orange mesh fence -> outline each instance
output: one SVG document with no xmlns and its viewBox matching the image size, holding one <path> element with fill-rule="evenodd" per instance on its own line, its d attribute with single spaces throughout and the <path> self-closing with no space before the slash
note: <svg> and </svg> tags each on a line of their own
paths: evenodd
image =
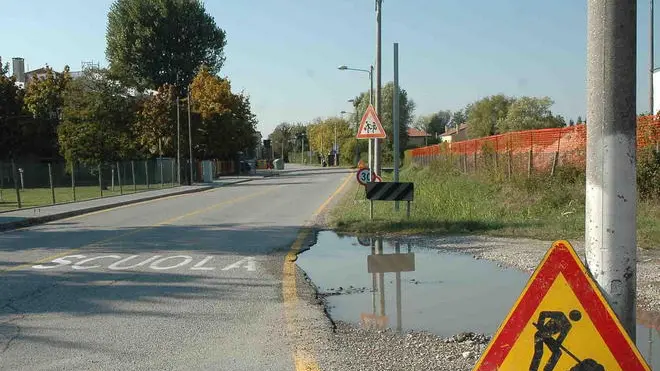
<svg viewBox="0 0 660 371">
<path fill-rule="evenodd" d="M 445 143 L 408 150 L 406 155 L 413 163 L 424 166 L 439 158 L 452 159 L 455 165 L 459 167 L 464 171 L 486 167 L 505 167 L 509 173 L 525 171 L 547 172 L 560 165 L 570 165 L 578 167 L 584 167 L 586 163 L 586 124 L 567 127 L 533 130 L 508 133 L 482 138 L 451 143 Z M 660 141 L 660 116 L 646 116 L 638 118 L 637 131 L 637 141 L 638 149 L 651 148 L 658 148 Z"/>
</svg>

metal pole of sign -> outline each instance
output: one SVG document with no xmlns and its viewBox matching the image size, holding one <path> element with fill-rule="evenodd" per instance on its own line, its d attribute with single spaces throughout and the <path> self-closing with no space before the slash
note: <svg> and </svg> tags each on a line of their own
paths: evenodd
<svg viewBox="0 0 660 371">
<path fill-rule="evenodd" d="M 585 245 L 587 266 L 631 339 L 636 339 L 636 265 L 637 261 L 636 218 L 637 203 L 636 174 L 636 120 L 637 0 L 588 0 L 587 83 L 587 131 Z"/>
<path fill-rule="evenodd" d="M 191 117 L 191 101 L 192 97 L 189 85 L 188 92 L 188 100 L 187 104 L 188 112 L 188 121 L 189 147 L 190 169 L 190 184 L 191 186 L 194 182 L 193 177 L 193 167 L 194 165 L 192 147 L 192 140 Z"/>
<path fill-rule="evenodd" d="M 373 220 L 374 212 L 373 200 L 369 200 L 370 202 L 370 220 Z"/>
<path fill-rule="evenodd" d="M 55 193 L 53 181 L 52 168 L 52 167 L 51 163 L 48 163 L 49 184 L 50 185 L 52 202 L 53 205 L 56 204 Z"/>
<path fill-rule="evenodd" d="M 375 316 L 376 314 L 376 300 L 377 280 L 376 273 L 372 273 L 372 312 Z M 371 255 L 375 255 L 376 254 L 375 249 L 375 240 L 371 238 L 370 239 L 371 251 Z"/>
<path fill-rule="evenodd" d="M 384 273 L 379 273 L 379 284 L 380 298 L 381 316 L 385 316 L 386 315 L 385 306 L 385 288 Z M 377 251 L 381 256 L 383 253 L 383 242 L 382 238 L 378 238 L 377 241 Z"/>
<path fill-rule="evenodd" d="M 399 112 L 399 83 L 398 48 L 398 43 L 394 43 L 394 83 L 393 106 L 393 137 L 394 175 L 394 182 L 399 183 L 399 140 L 400 132 L 399 124 L 400 119 Z M 395 201 L 395 211 L 399 212 L 399 201 Z"/>
<path fill-rule="evenodd" d="M 382 74 L 381 31 L 382 7 L 382 0 L 376 0 L 377 37 L 376 54 L 376 94 L 375 107 L 376 113 L 379 119 L 382 117 L 382 110 L 383 106 L 381 98 L 381 78 Z M 381 175 L 381 146 L 380 139 L 374 139 L 374 171 L 376 175 Z"/>
<path fill-rule="evenodd" d="M 410 201 L 407 201 L 407 218 L 410 219 L 410 215 L 411 205 Z"/>
<path fill-rule="evenodd" d="M 397 331 L 401 332 L 402 326 L 402 318 L 401 287 L 401 273 L 397 271 L 395 275 L 396 281 L 396 295 L 397 317 Z M 395 242 L 395 253 L 400 254 L 400 246 L 399 242 Z"/>
</svg>

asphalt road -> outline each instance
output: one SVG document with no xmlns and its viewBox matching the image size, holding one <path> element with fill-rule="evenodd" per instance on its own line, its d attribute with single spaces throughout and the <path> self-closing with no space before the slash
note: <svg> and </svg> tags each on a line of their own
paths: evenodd
<svg viewBox="0 0 660 371">
<path fill-rule="evenodd" d="M 347 170 L 316 169 L 285 174 L 281 176 L 108 210 L 17 231 L 0 234 L 0 370 L 294 370 L 293 343 L 288 334 L 282 290 L 282 264 L 301 227 L 342 183 L 348 174 Z"/>
</svg>

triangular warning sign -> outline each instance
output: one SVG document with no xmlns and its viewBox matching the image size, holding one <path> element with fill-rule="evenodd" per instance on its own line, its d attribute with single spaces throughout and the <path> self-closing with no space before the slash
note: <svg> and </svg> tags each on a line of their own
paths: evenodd
<svg viewBox="0 0 660 371">
<path fill-rule="evenodd" d="M 631 340 L 570 244 L 566 241 L 557 241 L 552 246 L 530 279 L 518 300 L 498 330 L 473 371 L 500 370 L 561 371 L 604 370 L 641 371 L 650 369 Z"/>
<path fill-rule="evenodd" d="M 361 120 L 356 139 L 380 138 L 386 138 L 386 133 L 380 122 L 378 117 L 373 106 L 369 105 L 366 111 Z"/>
</svg>

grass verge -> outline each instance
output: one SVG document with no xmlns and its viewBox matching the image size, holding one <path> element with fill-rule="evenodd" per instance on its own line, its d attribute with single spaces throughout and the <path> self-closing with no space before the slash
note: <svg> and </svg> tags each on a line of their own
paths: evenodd
<svg viewBox="0 0 660 371">
<path fill-rule="evenodd" d="M 424 168 L 407 168 L 400 173 L 400 181 L 415 182 L 415 199 L 411 207 L 411 219 L 406 219 L 406 202 L 400 202 L 400 211 L 394 212 L 394 202 L 374 202 L 374 221 L 369 220 L 369 201 L 365 199 L 363 187 L 354 186 L 330 214 L 330 225 L 338 231 L 358 233 L 425 234 L 481 234 L 514 237 L 526 237 L 549 240 L 582 238 L 584 234 L 585 206 L 585 181 L 583 173 L 572 169 L 562 169 L 553 177 L 539 175 L 534 177 L 504 181 L 485 175 L 465 175 L 439 165 Z M 640 201 L 638 205 L 638 242 L 640 247 L 660 249 L 660 201 Z M 384 174 L 384 181 L 391 180 L 391 174 Z"/>
</svg>

